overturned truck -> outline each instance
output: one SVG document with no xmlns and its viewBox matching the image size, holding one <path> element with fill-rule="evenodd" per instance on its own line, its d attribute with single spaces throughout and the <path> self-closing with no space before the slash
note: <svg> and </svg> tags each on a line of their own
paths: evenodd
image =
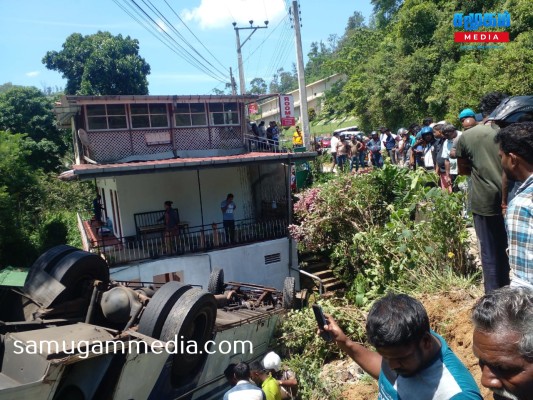
<svg viewBox="0 0 533 400">
<path fill-rule="evenodd" d="M 294 304 L 295 292 L 294 278 L 287 277 L 282 291 L 259 285 L 224 281 L 223 270 L 212 270 L 207 290 L 178 282 L 168 282 L 159 287 L 145 282 L 111 282 L 106 261 L 97 255 L 65 245 L 50 249 L 39 257 L 30 269 L 23 288 L 2 287 L 0 291 L 1 308 L 0 313 L 0 400 L 27 399 L 219 399 L 228 386 L 222 371 L 232 362 L 250 361 L 262 356 L 266 351 L 280 315 Z"/>
</svg>

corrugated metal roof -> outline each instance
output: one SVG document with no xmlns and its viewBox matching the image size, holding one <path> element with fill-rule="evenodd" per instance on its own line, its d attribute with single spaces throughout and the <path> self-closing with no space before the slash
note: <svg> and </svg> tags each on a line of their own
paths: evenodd
<svg viewBox="0 0 533 400">
<path fill-rule="evenodd" d="M 0 271 L 0 286 L 4 286 L 23 287 L 26 279 L 27 274 L 26 270 L 17 269 L 12 267 L 8 267 Z"/>
<path fill-rule="evenodd" d="M 81 180 L 122 175 L 128 175 L 154 173 L 170 171 L 197 169 L 210 169 L 240 165 L 270 163 L 291 163 L 297 161 L 313 160 L 317 155 L 317 152 L 288 153 L 275 153 L 251 152 L 243 154 L 227 156 L 211 157 L 177 158 L 158 160 L 108 164 L 86 164 L 74 165 L 72 170 L 62 173 L 58 178 L 65 180 L 81 179 Z"/>
</svg>

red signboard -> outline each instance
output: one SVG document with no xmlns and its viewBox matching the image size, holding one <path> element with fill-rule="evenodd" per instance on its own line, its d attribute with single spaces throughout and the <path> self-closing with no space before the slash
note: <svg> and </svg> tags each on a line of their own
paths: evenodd
<svg viewBox="0 0 533 400">
<path fill-rule="evenodd" d="M 454 42 L 480 43 L 484 43 L 505 42 L 510 42 L 509 32 L 454 32 Z"/>
<path fill-rule="evenodd" d="M 294 126 L 295 124 L 294 108 L 293 101 L 293 95 L 280 95 L 279 100 L 280 108 L 280 112 L 281 126 Z"/>
<path fill-rule="evenodd" d="M 295 119 L 294 117 L 285 117 L 287 118 L 282 117 L 281 120 L 281 125 L 284 126 L 293 126 L 296 124 Z"/>
<path fill-rule="evenodd" d="M 259 111 L 259 107 L 257 103 L 252 103 L 248 105 L 248 113 L 251 115 L 257 114 Z"/>
</svg>

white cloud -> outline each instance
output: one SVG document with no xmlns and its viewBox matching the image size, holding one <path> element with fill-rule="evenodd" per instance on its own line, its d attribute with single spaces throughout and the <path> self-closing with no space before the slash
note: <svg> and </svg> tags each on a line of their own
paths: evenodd
<svg viewBox="0 0 533 400">
<path fill-rule="evenodd" d="M 170 30 L 166 23 L 162 20 L 161 19 L 157 19 L 156 23 L 160 31 L 163 31 L 168 33 Z"/>
<path fill-rule="evenodd" d="M 35 77 L 39 75 L 40 75 L 40 71 L 30 71 L 32 72 L 27 72 L 25 75 L 29 77 Z"/>
<path fill-rule="evenodd" d="M 240 25 L 244 23 L 247 27 L 249 20 L 254 20 L 254 25 L 262 25 L 266 19 L 271 23 L 278 20 L 287 13 L 285 0 L 201 0 L 201 4 L 197 7 L 191 10 L 187 9 L 182 10 L 181 16 L 186 22 L 194 21 L 203 29 L 210 29 L 228 27 L 232 22 L 236 22 Z"/>
</svg>

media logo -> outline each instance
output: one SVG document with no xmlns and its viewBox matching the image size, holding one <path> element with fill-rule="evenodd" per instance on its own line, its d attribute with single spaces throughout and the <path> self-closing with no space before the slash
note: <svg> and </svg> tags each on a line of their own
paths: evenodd
<svg viewBox="0 0 533 400">
<path fill-rule="evenodd" d="M 454 33 L 454 41 L 458 43 L 501 43 L 510 41 L 509 32 L 503 31 L 479 31 L 479 29 L 488 28 L 507 28 L 511 26 L 511 15 L 506 11 L 502 13 L 471 13 L 467 15 L 460 13 L 455 13 L 453 19 L 453 24 L 454 28 L 463 28 L 464 31 Z M 485 46 L 486 48 L 497 47 L 499 46 Z"/>
</svg>

